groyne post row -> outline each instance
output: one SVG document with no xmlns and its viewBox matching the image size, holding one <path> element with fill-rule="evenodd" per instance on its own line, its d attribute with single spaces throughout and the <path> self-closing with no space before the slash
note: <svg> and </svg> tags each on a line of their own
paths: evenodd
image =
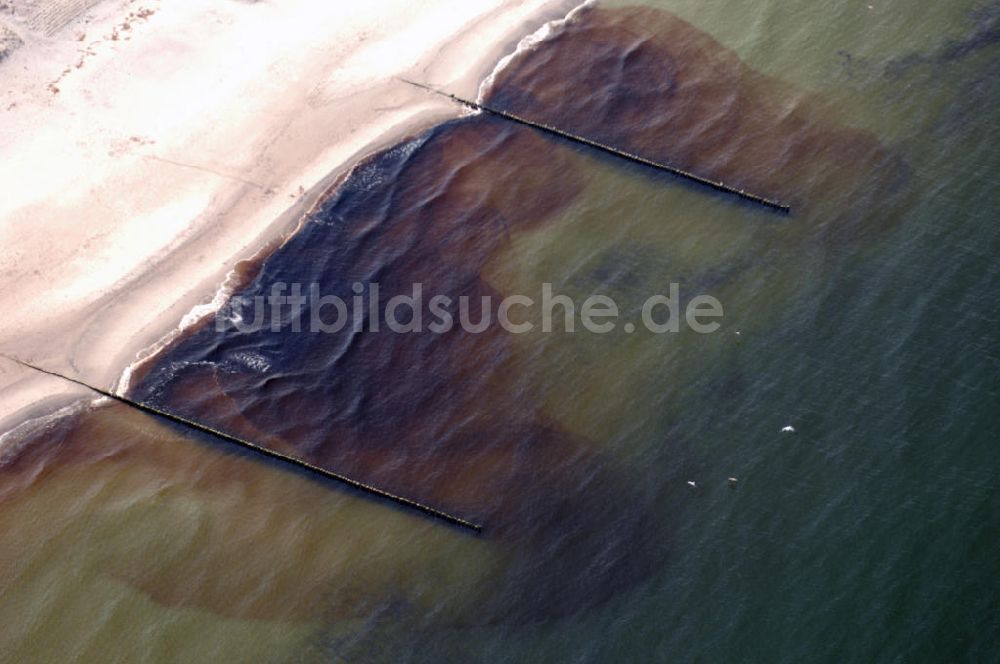
<svg viewBox="0 0 1000 664">
<path fill-rule="evenodd" d="M 627 160 L 660 170 L 727 194 L 733 195 L 756 204 L 775 210 L 783 214 L 791 214 L 791 208 L 786 204 L 698 175 L 682 169 L 666 165 L 655 161 L 560 129 L 543 123 L 526 119 L 512 113 L 461 98 L 453 94 L 407 79 L 399 79 L 405 82 L 451 99 L 470 108 L 496 116 L 547 133 L 600 150 Z"/>
<path fill-rule="evenodd" d="M 103 396 L 138 410 L 208 434 L 257 454 L 289 465 L 348 486 L 360 492 L 392 502 L 409 509 L 415 510 L 425 515 L 474 532 L 481 535 L 483 529 L 482 525 L 477 524 L 416 501 L 400 496 L 376 487 L 314 465 L 299 458 L 283 454 L 183 417 L 99 388 L 84 382 L 7 355 L 1 356 L 26 368 L 74 383 Z"/>
</svg>

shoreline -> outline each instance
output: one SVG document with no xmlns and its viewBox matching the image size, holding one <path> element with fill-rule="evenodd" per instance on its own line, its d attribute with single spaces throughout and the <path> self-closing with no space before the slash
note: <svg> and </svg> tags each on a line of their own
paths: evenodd
<svg viewBox="0 0 1000 664">
<path fill-rule="evenodd" d="M 294 234 L 314 207 L 365 157 L 464 113 L 462 107 L 396 80 L 405 76 L 473 96 L 512 51 L 519 52 L 526 37 L 567 16 L 580 2 L 533 0 L 484 2 L 473 11 L 454 1 L 433 0 L 414 10 L 405 2 L 390 0 L 377 9 L 405 27 L 381 26 L 383 35 L 362 32 L 353 49 L 328 48 L 332 36 L 308 23 L 310 43 L 293 34 L 259 57 L 259 67 L 221 99 L 183 123 L 116 139 L 108 127 L 154 124 L 136 108 L 116 109 L 113 104 L 150 83 L 121 73 L 178 46 L 169 25 L 154 29 L 161 8 L 158 2 L 146 3 L 149 15 L 130 29 L 130 44 L 112 43 L 110 56 L 89 45 L 93 59 L 60 80 L 58 92 L 40 90 L 43 70 L 54 68 L 53 53 L 79 47 L 65 42 L 84 25 L 89 33 L 121 25 L 122 13 L 136 15 L 134 3 L 108 1 L 50 35 L 36 35 L 0 64 L 0 75 L 26 85 L 3 121 L 15 131 L 0 137 L 0 148 L 13 155 L 0 170 L 0 176 L 21 185 L 22 195 L 0 206 L 0 237 L 8 248 L 0 258 L 0 270 L 10 277 L 3 303 L 12 314 L 0 326 L 0 351 L 73 375 L 102 388 L 126 386 L 130 375 L 176 338 L 222 305 L 241 266 L 263 258 Z M 32 421 L 61 417 L 89 397 L 82 390 L 4 363 L 0 364 L 0 448 Z M 166 23 L 184 28 L 196 17 L 214 14 L 227 20 L 236 41 L 257 36 L 262 23 L 272 31 L 260 5 L 206 7 L 193 1 L 162 8 Z M 198 34 L 186 37 L 194 70 L 207 56 L 222 71 L 233 66 L 232 43 L 216 48 L 216 37 L 203 44 Z M 301 0 L 281 15 L 312 16 L 318 8 Z M 194 92 L 176 83 L 159 97 L 185 99 Z M 70 136 L 81 151 L 63 163 Z M 61 126 L 67 117 L 87 116 L 68 132 Z M 245 112 L 246 99 L 254 99 L 257 113 Z M 55 222 L 40 233 L 38 218 Z"/>
<path fill-rule="evenodd" d="M 412 126 L 409 132 L 387 132 L 378 143 L 357 153 L 344 164 L 330 173 L 303 196 L 303 205 L 288 211 L 287 216 L 294 221 L 294 227 L 286 233 L 259 247 L 256 253 L 238 262 L 226 275 L 210 303 L 197 305 L 182 318 L 177 328 L 149 346 L 138 351 L 134 362 L 124 369 L 113 389 L 123 394 L 130 387 L 132 376 L 154 361 L 158 353 L 220 309 L 236 290 L 242 287 L 242 277 L 237 274 L 243 264 L 253 265 L 252 271 L 271 254 L 278 250 L 299 231 L 316 209 L 336 191 L 366 159 L 445 122 L 477 111 L 459 106 L 455 114 L 438 120 Z M 497 74 L 509 65 L 513 59 L 551 37 L 579 12 L 596 4 L 596 0 L 584 0 L 578 3 L 562 3 L 571 8 L 563 15 L 547 20 L 533 31 L 516 40 L 515 45 L 496 61 L 486 76 L 478 76 L 479 82 L 476 86 L 476 100 L 481 101 L 492 85 Z M 477 76 L 470 75 L 460 82 L 463 88 L 476 81 Z"/>
</svg>

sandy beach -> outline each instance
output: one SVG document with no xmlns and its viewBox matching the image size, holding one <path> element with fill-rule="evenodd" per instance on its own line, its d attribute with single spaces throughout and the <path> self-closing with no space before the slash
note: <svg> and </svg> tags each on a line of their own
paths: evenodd
<svg viewBox="0 0 1000 664">
<path fill-rule="evenodd" d="M 49 663 L 384 662 L 671 662 L 994 661 L 1000 648 L 1000 466 L 996 462 L 1000 216 L 1000 0 L 715 3 L 698 0 L 221 0 L 0 0 L 0 563 L 0 661 Z M 708 186 L 714 182 L 790 205 L 789 214 Z"/>
<path fill-rule="evenodd" d="M 552 0 L 378 0 L 358 10 L 338 3 L 292 0 L 280 3 L 223 0 L 22 2 L 0 3 L 4 48 L 0 63 L 0 183 L 0 272 L 4 286 L 0 293 L 0 351 L 108 388 L 116 386 L 126 368 L 221 302 L 224 283 L 240 261 L 272 248 L 291 232 L 318 198 L 360 157 L 463 112 L 454 103 L 398 80 L 405 77 L 474 98 L 481 82 L 524 36 L 563 16 L 577 3 Z M 0 431 L 90 397 L 84 390 L 0 360 Z"/>
</svg>

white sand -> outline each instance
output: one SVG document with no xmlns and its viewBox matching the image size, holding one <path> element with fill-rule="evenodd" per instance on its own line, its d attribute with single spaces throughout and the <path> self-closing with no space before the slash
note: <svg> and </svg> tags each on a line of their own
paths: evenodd
<svg viewBox="0 0 1000 664">
<path fill-rule="evenodd" d="M 304 211 L 358 157 L 462 112 L 454 103 L 398 81 L 400 76 L 441 86 L 463 96 L 474 96 L 481 81 L 522 36 L 565 14 L 575 3 L 562 0 L 279 0 L 254 2 L 234 0 L 105 0 L 13 0 L 14 15 L 0 13 L 0 18 L 24 43 L 0 64 L 0 350 L 109 388 L 140 353 L 171 333 L 196 306 L 210 304 L 233 265 L 294 229 Z M 0 430 L 80 398 L 81 390 L 0 361 Z"/>
</svg>

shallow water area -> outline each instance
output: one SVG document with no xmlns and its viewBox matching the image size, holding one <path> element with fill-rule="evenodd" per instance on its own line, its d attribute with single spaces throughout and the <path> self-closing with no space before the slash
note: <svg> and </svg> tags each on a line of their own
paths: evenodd
<svg viewBox="0 0 1000 664">
<path fill-rule="evenodd" d="M 485 524 L 480 538 L 271 464 L 117 405 L 104 405 L 51 424 L 0 465 L 1 544 L 6 648 L 27 658 L 88 655 L 114 648 L 153 660 L 258 657 L 278 661 L 606 661 L 987 659 L 997 644 L 997 473 L 991 436 L 996 423 L 997 192 L 996 86 L 991 86 L 996 4 L 866 3 L 740 5 L 657 0 L 639 8 L 604 2 L 583 11 L 497 74 L 486 102 L 669 163 L 792 201 L 788 218 L 562 140 L 480 114 L 447 123 L 364 160 L 322 203 L 295 236 L 249 271 L 241 296 L 263 296 L 277 283 L 316 283 L 349 301 L 353 282 L 379 282 L 383 301 L 420 281 L 427 292 L 498 299 L 517 292 L 538 298 L 542 282 L 577 302 L 596 292 L 614 297 L 625 321 L 637 321 L 643 299 L 679 283 L 683 299 L 710 293 L 726 307 L 718 333 L 547 332 L 445 333 L 240 331 L 209 317 L 135 374 L 131 396 Z"/>
</svg>

